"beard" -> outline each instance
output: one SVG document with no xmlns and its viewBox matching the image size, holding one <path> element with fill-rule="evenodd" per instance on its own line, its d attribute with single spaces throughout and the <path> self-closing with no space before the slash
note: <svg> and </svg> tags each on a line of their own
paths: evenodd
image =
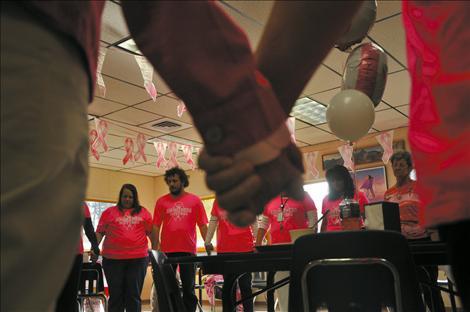
<svg viewBox="0 0 470 312">
<path fill-rule="evenodd" d="M 175 196 L 180 195 L 182 191 L 182 188 L 176 188 L 174 189 L 170 189 L 170 193 Z"/>
</svg>

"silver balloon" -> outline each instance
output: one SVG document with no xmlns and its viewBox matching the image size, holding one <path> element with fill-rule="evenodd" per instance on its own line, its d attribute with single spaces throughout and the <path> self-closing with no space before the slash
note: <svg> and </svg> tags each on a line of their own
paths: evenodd
<svg viewBox="0 0 470 312">
<path fill-rule="evenodd" d="M 351 142 L 356 141 L 367 134 L 374 122 L 375 116 L 374 106 L 370 98 L 365 94 L 360 91 L 349 89 L 340 92 L 332 98 L 332 99 L 326 110 L 326 117 L 330 130 L 340 139 Z"/>
<path fill-rule="evenodd" d="M 365 0 L 352 20 L 347 32 L 338 39 L 335 46 L 342 51 L 345 51 L 353 45 L 361 42 L 365 38 L 375 22 L 377 9 L 377 4 L 375 0 Z"/>
</svg>

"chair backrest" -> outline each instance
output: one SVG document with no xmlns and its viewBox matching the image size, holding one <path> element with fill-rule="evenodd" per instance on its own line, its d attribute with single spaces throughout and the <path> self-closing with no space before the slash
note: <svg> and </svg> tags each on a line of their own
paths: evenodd
<svg viewBox="0 0 470 312">
<path fill-rule="evenodd" d="M 400 233 L 389 231 L 344 231 L 309 235 L 299 238 L 294 244 L 289 293 L 289 311 L 301 311 L 304 305 L 301 287 L 301 281 L 303 273 L 308 287 L 307 295 L 309 310 L 314 311 L 325 303 L 329 312 L 344 311 L 380 311 L 382 306 L 395 307 L 394 311 L 401 310 L 396 307 L 397 295 L 401 295 L 402 311 L 424 312 L 424 307 L 420 294 L 419 286 L 416 276 L 415 267 L 407 241 Z M 398 274 L 399 294 L 395 294 L 395 283 L 394 272 Z M 329 261 L 324 259 L 349 259 L 343 263 Z"/>
<path fill-rule="evenodd" d="M 175 274 L 174 270 L 170 264 L 165 264 L 164 261 L 167 257 L 163 252 L 152 250 L 149 254 L 152 267 L 152 274 L 155 286 L 157 292 L 158 304 L 160 311 L 177 312 L 182 312 L 186 311 L 181 295 L 181 294 Z"/>
<path fill-rule="evenodd" d="M 82 295 L 92 294 L 96 294 L 104 292 L 104 282 L 102 266 L 98 263 L 94 263 L 90 262 L 91 263 L 83 263 L 80 278 L 79 290 Z"/>
</svg>

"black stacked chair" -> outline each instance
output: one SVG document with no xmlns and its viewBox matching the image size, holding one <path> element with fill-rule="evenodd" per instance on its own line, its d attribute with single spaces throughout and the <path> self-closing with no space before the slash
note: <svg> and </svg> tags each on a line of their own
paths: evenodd
<svg viewBox="0 0 470 312">
<path fill-rule="evenodd" d="M 406 239 L 400 233 L 389 231 L 343 231 L 308 235 L 297 239 L 294 245 L 290 284 L 289 301 L 289 311 L 319 311 L 323 308 L 330 312 L 338 312 L 359 311 L 363 312 L 392 311 L 408 311 L 421 312 L 425 311 L 416 275 L 414 262 Z"/>
</svg>

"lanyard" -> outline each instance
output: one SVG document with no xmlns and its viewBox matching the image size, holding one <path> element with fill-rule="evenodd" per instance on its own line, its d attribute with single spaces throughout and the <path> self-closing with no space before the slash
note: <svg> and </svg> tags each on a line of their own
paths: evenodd
<svg viewBox="0 0 470 312">
<path fill-rule="evenodd" d="M 280 229 L 282 232 L 283 228 L 283 224 L 284 218 L 283 212 L 287 202 L 288 202 L 289 198 L 287 197 L 283 203 L 283 196 L 281 193 L 280 200 L 281 202 L 280 207 L 281 211 L 279 213 L 277 217 L 277 220 L 280 224 Z"/>
</svg>

